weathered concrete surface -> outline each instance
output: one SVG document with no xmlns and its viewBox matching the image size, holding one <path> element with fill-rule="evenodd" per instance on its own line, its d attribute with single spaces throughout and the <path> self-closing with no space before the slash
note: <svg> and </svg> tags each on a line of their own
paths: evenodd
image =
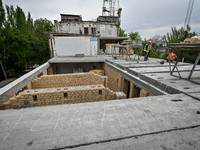
<svg viewBox="0 0 200 150">
<path fill-rule="evenodd" d="M 151 97 L 131 99 L 107 101 L 88 103 L 84 103 L 67 105 L 39 107 L 16 110 L 8 110 L 0 111 L 0 150 L 14 149 L 26 150 L 43 149 L 57 149 L 72 148 L 87 149 L 86 144 L 90 150 L 96 147 L 102 149 L 116 148 L 125 145 L 125 148 L 130 149 L 143 149 L 147 148 L 163 149 L 176 146 L 187 149 L 187 147 L 195 146 L 199 146 L 199 132 L 197 132 L 200 126 L 200 113 L 199 115 L 200 102 L 190 97 L 183 94 L 177 94 L 179 95 L 174 95 Z M 139 144 L 133 144 L 137 142 Z"/>
<path fill-rule="evenodd" d="M 200 75 L 198 70 L 196 73 L 195 71 L 191 80 L 193 81 L 195 82 L 193 82 L 183 79 L 177 78 L 179 77 L 172 76 L 168 73 L 159 73 L 143 74 L 139 77 L 143 80 L 146 81 L 151 84 L 166 92 L 171 94 L 176 93 L 183 93 L 187 94 L 194 93 L 200 93 Z M 190 72 L 184 72 L 184 76 L 183 74 L 182 77 L 188 77 L 189 73 Z M 200 100 L 200 96 L 195 97 Z M 175 73 L 173 74 L 177 75 L 179 74 Z"/>
<path fill-rule="evenodd" d="M 129 72 L 137 76 L 139 75 L 137 74 L 150 73 L 161 73 L 165 72 L 169 73 L 170 70 L 168 65 L 168 67 L 157 67 L 153 66 L 155 67 L 150 66 L 152 67 L 148 67 L 134 68 L 129 68 L 128 71 Z M 193 65 L 190 65 L 186 66 L 178 66 L 178 69 L 181 74 L 184 74 L 181 72 L 186 72 L 187 70 L 187 72 L 191 70 L 192 70 Z M 200 71 L 200 67 L 198 64 L 195 69 L 195 71 Z"/>
<path fill-rule="evenodd" d="M 19 78 L 7 85 L 1 88 L 0 89 L 0 105 L 3 102 L 15 93 L 22 89 L 23 87 L 27 85 L 28 82 L 33 80 L 34 79 L 41 73 L 49 67 L 49 63 L 44 63 L 44 64 L 33 70 Z"/>
<path fill-rule="evenodd" d="M 199 150 L 200 148 L 200 143 L 199 139 L 200 135 L 200 126 L 196 128 L 173 131 L 169 132 L 165 132 L 156 134 L 151 134 L 142 136 L 138 136 L 121 140 L 111 141 L 103 143 L 93 144 L 90 145 L 77 147 L 72 150 L 108 150 L 106 149 L 113 150 L 163 150 Z M 67 148 L 63 150 L 67 150 L 72 148 Z"/>
<path fill-rule="evenodd" d="M 47 62 L 52 63 L 76 63 L 81 62 L 79 63 L 86 62 L 105 62 L 105 59 L 101 57 L 96 56 L 92 56 L 76 57 L 72 57 L 68 56 L 70 57 L 54 57 Z"/>
</svg>

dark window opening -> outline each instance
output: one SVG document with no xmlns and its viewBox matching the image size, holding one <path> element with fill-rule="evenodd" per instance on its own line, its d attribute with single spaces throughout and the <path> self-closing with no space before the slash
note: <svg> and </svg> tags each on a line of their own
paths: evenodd
<svg viewBox="0 0 200 150">
<path fill-rule="evenodd" d="M 64 93 L 64 98 L 67 99 L 68 98 L 68 94 L 66 93 Z"/>
<path fill-rule="evenodd" d="M 96 35 L 96 28 L 91 28 L 92 32 L 92 35 Z"/>
<path fill-rule="evenodd" d="M 88 28 L 84 28 L 84 34 L 87 35 L 88 33 Z"/>
<path fill-rule="evenodd" d="M 126 97 L 129 98 L 130 90 L 130 82 L 128 82 L 128 87 L 127 91 L 128 89 Z"/>
<path fill-rule="evenodd" d="M 33 95 L 33 101 L 37 101 L 37 95 Z"/>
<path fill-rule="evenodd" d="M 99 90 L 99 95 L 102 95 L 102 90 Z"/>
<path fill-rule="evenodd" d="M 24 105 L 30 105 L 30 101 L 28 100 L 24 100 Z"/>
</svg>

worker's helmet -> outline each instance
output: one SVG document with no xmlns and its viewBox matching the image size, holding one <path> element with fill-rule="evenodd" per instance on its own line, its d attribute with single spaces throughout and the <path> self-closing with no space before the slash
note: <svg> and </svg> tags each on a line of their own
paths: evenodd
<svg viewBox="0 0 200 150">
<path fill-rule="evenodd" d="M 149 44 L 151 44 L 151 41 L 146 42 Z"/>
<path fill-rule="evenodd" d="M 171 52 L 174 53 L 175 53 L 175 51 Z"/>
</svg>

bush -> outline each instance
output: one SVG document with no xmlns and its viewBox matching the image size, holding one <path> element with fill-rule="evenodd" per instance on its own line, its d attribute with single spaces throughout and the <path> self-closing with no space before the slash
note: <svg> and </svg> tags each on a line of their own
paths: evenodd
<svg viewBox="0 0 200 150">
<path fill-rule="evenodd" d="M 160 57 L 156 52 L 152 51 L 152 53 L 151 51 L 149 57 L 156 58 L 160 58 Z"/>
<path fill-rule="evenodd" d="M 162 57 L 160 58 L 165 59 L 168 57 L 168 54 L 166 53 L 165 54 L 164 53 Z"/>
</svg>

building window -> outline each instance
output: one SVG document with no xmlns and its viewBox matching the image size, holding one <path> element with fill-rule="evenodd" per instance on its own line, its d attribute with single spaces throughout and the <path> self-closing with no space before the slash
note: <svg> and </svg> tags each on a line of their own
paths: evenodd
<svg viewBox="0 0 200 150">
<path fill-rule="evenodd" d="M 68 94 L 66 93 L 64 93 L 64 98 L 67 99 L 68 98 Z"/>
<path fill-rule="evenodd" d="M 87 35 L 88 33 L 88 28 L 84 28 L 84 34 Z"/>
<path fill-rule="evenodd" d="M 92 28 L 92 35 L 96 35 L 96 28 Z"/>
<path fill-rule="evenodd" d="M 33 95 L 33 101 L 37 101 L 37 95 Z"/>
<path fill-rule="evenodd" d="M 99 95 L 102 95 L 102 90 L 99 90 Z"/>
<path fill-rule="evenodd" d="M 98 31 L 98 33 L 99 35 L 100 31 Z"/>
</svg>

